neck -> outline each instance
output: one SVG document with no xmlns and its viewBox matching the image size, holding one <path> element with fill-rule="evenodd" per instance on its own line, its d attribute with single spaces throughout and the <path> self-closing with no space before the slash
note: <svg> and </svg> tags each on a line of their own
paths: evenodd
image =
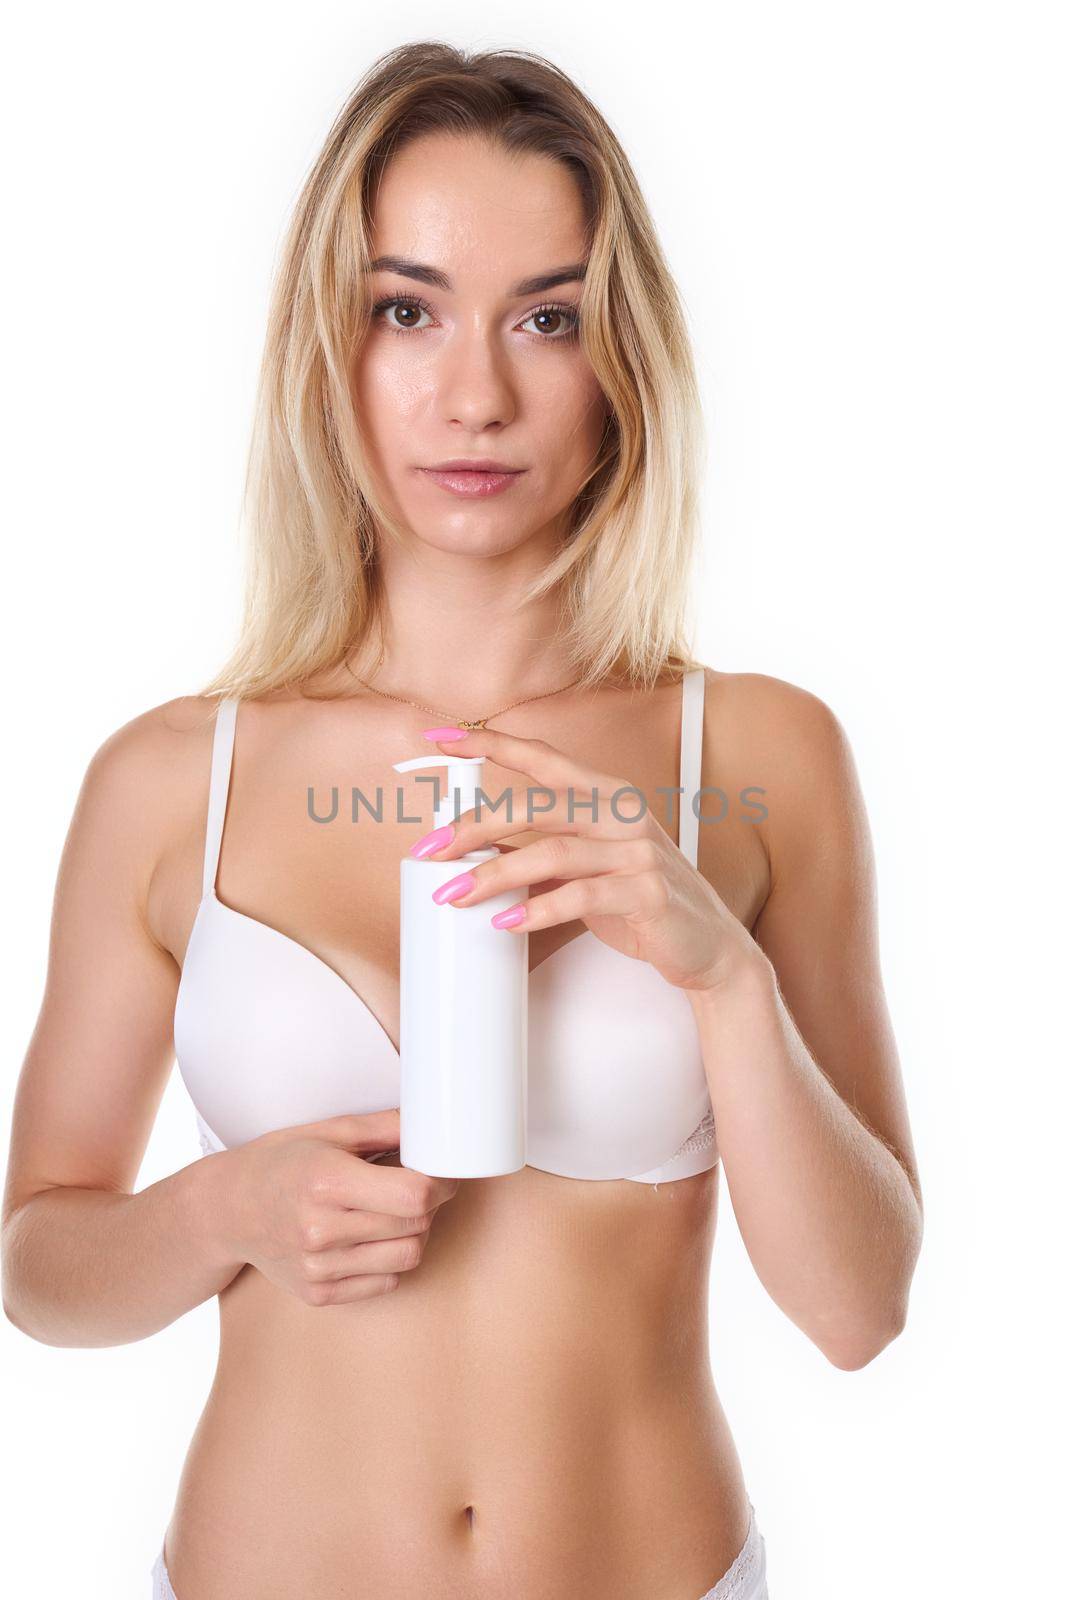
<svg viewBox="0 0 1067 1600">
<path fill-rule="evenodd" d="M 421 545 L 412 551 L 390 547 L 383 552 L 381 576 L 381 637 L 370 639 L 350 660 L 353 671 L 378 690 L 439 707 L 456 716 L 472 719 L 490 715 L 511 701 L 561 688 L 577 675 L 574 663 L 553 638 L 560 620 L 559 597 L 553 591 L 523 606 L 519 593 L 542 568 L 547 554 L 531 542 L 499 556 L 468 555 Z"/>
</svg>

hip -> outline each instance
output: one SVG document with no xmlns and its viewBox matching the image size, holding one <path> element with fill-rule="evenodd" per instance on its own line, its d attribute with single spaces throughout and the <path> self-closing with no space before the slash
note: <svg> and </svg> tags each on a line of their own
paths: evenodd
<svg viewBox="0 0 1067 1600">
<path fill-rule="evenodd" d="M 310 1562 L 324 1593 L 351 1592 L 353 1573 L 360 1573 L 368 1595 L 461 1597 L 465 1600 L 499 1600 L 501 1571 L 508 1574 L 509 1593 L 545 1600 L 606 1600 L 641 1587 L 662 1600 L 701 1600 L 744 1550 L 752 1512 L 731 1433 L 710 1384 L 707 1393 L 610 1419 L 587 1412 L 552 1422 L 536 1412 L 509 1416 L 490 1448 L 471 1449 L 465 1433 L 443 1434 L 398 1403 L 391 1418 L 376 1414 L 358 1431 L 319 1415 L 288 1426 L 284 1412 L 266 1406 L 253 1415 L 204 1418 L 186 1463 L 166 1538 L 171 1581 L 199 1600 L 267 1600 L 311 1592 L 306 1576 Z M 747 1600 L 748 1591 L 732 1587 L 729 1600 Z"/>
<path fill-rule="evenodd" d="M 746 1500 L 748 1523 L 744 1543 L 723 1574 L 700 1596 L 698 1600 L 770 1600 L 767 1578 L 767 1566 L 765 1542 L 758 1525 L 754 1507 Z M 166 1560 L 166 1544 L 164 1540 L 151 1571 L 151 1600 L 179 1600 L 171 1582 Z M 543 1579 L 528 1592 L 539 1597 L 545 1592 Z M 522 1589 L 510 1585 L 508 1593 L 514 1596 L 522 1595 Z M 378 1592 L 368 1587 L 367 1594 Z"/>
</svg>

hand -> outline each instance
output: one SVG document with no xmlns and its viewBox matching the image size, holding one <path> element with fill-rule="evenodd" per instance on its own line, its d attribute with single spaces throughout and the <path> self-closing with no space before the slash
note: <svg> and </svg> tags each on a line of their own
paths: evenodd
<svg viewBox="0 0 1067 1600">
<path fill-rule="evenodd" d="M 434 740 L 448 754 L 479 755 L 530 780 L 513 794 L 511 812 L 468 809 L 454 822 L 454 838 L 425 857 L 441 862 L 495 843 L 503 850 L 500 856 L 470 868 L 476 885 L 447 903 L 460 910 L 520 886 L 530 886 L 531 897 L 514 931 L 530 931 L 579 919 L 608 946 L 651 965 L 671 984 L 689 991 L 716 988 L 760 954 L 748 931 L 675 844 L 628 782 L 585 766 L 545 742 L 480 727 L 462 738 Z M 499 844 L 507 835 L 530 830 L 545 836 L 520 848 Z M 552 791 L 551 809 L 536 809 L 549 803 L 537 788 Z M 596 790 L 597 818 L 588 805 Z M 692 804 L 692 795 L 681 795 L 681 804 Z"/>
<path fill-rule="evenodd" d="M 419 1265 L 437 1207 L 455 1194 L 460 1180 L 427 1175 L 404 1167 L 377 1167 L 364 1154 L 398 1148 L 401 1116 L 396 1108 L 375 1113 L 345 1115 L 268 1133 L 222 1154 L 229 1163 L 223 1206 L 226 1244 L 242 1262 L 249 1262 L 276 1284 L 312 1306 L 341 1304 L 380 1295 L 399 1286 L 398 1274 Z"/>
</svg>

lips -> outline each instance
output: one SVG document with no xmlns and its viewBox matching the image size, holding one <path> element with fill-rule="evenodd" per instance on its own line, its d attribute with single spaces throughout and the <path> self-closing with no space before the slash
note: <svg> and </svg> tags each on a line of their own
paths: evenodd
<svg viewBox="0 0 1067 1600">
<path fill-rule="evenodd" d="M 439 463 L 432 464 L 428 470 L 437 471 L 472 471 L 490 473 L 506 473 L 521 470 L 508 463 L 492 458 L 449 458 Z"/>
<path fill-rule="evenodd" d="M 455 466 L 420 469 L 429 480 L 448 492 L 459 496 L 480 498 L 494 495 L 511 486 L 522 476 L 525 469 L 487 469 Z"/>
</svg>

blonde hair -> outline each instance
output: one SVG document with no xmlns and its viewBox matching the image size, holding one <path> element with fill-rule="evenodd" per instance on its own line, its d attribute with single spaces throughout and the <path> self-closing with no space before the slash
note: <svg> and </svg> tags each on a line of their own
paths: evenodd
<svg viewBox="0 0 1067 1600">
<path fill-rule="evenodd" d="M 599 454 L 573 503 L 561 547 L 522 597 L 524 603 L 559 585 L 561 643 L 582 685 L 619 671 L 632 686 L 648 687 L 666 667 L 676 672 L 696 664 L 684 636 L 705 433 L 690 343 L 679 298 L 634 174 L 610 126 L 574 82 L 548 60 L 520 49 L 466 53 L 437 40 L 404 44 L 378 58 L 349 95 L 305 181 L 284 238 L 272 290 L 241 510 L 248 533 L 245 599 L 240 636 L 228 661 L 200 693 L 254 698 L 334 668 L 380 624 L 380 578 L 375 557 L 380 537 L 404 538 L 374 490 L 352 402 L 348 373 L 369 325 L 369 207 L 389 157 L 408 141 L 437 131 L 488 137 L 509 152 L 537 152 L 562 162 L 579 183 L 588 222 L 588 258 L 579 337 L 607 401 L 608 424 Z"/>
</svg>

